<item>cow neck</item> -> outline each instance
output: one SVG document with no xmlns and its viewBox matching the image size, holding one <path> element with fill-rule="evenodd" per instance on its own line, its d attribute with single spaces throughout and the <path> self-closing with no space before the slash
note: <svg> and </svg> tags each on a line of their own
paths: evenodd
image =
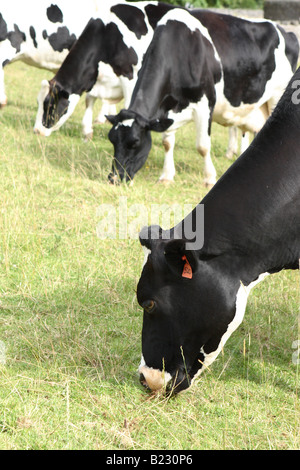
<svg viewBox="0 0 300 470">
<path fill-rule="evenodd" d="M 70 94 L 77 94 L 81 95 L 84 91 L 90 91 L 97 79 L 98 73 L 98 64 L 101 60 L 105 61 L 105 53 L 103 45 L 105 30 L 105 26 L 102 20 L 98 19 L 91 19 L 79 38 L 74 44 L 55 77 L 56 81 L 60 83 Z"/>
<path fill-rule="evenodd" d="M 201 202 L 204 206 L 204 244 L 202 249 L 198 252 L 200 259 L 210 260 L 224 257 L 241 271 L 239 275 L 250 282 L 264 272 L 276 272 L 282 269 L 296 269 L 299 265 L 300 250 L 299 245 L 300 221 L 300 167 L 299 158 L 300 138 L 299 134 L 300 118 L 299 106 L 293 105 L 290 94 L 284 97 L 267 123 L 244 154 L 233 164 Z M 188 217 L 195 217 L 195 209 Z M 187 222 L 187 218 L 180 223 L 184 226 Z M 246 266 L 247 273 L 242 273 Z"/>
<path fill-rule="evenodd" d="M 129 107 L 130 110 L 142 116 L 148 120 L 156 119 L 162 117 L 166 111 L 163 101 L 166 96 L 170 81 L 169 69 L 161 64 L 160 57 L 157 57 L 162 50 L 156 46 L 156 37 L 150 45 L 144 57 L 142 67 L 139 71 L 137 81 L 134 89 Z"/>
</svg>

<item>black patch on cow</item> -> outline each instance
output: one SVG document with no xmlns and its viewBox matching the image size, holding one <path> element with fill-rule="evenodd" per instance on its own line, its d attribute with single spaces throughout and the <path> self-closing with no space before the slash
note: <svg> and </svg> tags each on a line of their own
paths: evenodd
<svg viewBox="0 0 300 470">
<path fill-rule="evenodd" d="M 3 61 L 2 66 L 3 67 L 4 67 L 10 63 L 10 60 L 7 59 Z"/>
<path fill-rule="evenodd" d="M 274 52 L 279 44 L 279 39 L 276 30 L 272 24 L 268 22 L 253 22 L 228 15 L 218 14 L 204 10 L 195 10 L 190 12 L 207 28 L 221 60 L 224 74 L 224 92 L 225 96 L 232 106 L 237 107 L 242 103 L 249 104 L 256 103 L 260 99 L 264 92 L 267 81 L 271 78 L 276 66 Z"/>
<path fill-rule="evenodd" d="M 112 7 L 111 10 L 128 28 L 130 31 L 134 32 L 137 38 L 140 39 L 142 36 L 147 34 L 148 30 L 147 26 L 145 22 L 145 16 L 143 12 L 138 8 L 133 6 L 127 5 L 123 5 L 119 4 Z"/>
<path fill-rule="evenodd" d="M 297 65 L 298 58 L 299 52 L 299 43 L 296 36 L 293 32 L 286 32 L 281 26 L 277 25 L 277 26 L 284 38 L 286 46 L 285 49 L 285 53 L 291 65 L 293 72 L 295 72 Z"/>
<path fill-rule="evenodd" d="M 50 21 L 54 23 L 62 23 L 63 21 L 63 16 L 62 12 L 58 6 L 53 4 L 51 4 L 51 6 L 47 8 L 47 16 L 49 20 Z"/>
<path fill-rule="evenodd" d="M 145 11 L 147 15 L 148 19 L 149 22 L 152 28 L 155 29 L 157 25 L 157 24 L 160 20 L 167 12 L 175 7 L 174 5 L 162 4 L 155 5 L 151 4 L 150 4 L 145 7 Z M 176 5 L 176 8 L 180 8 L 180 7 Z"/>
<path fill-rule="evenodd" d="M 33 41 L 34 47 L 36 48 L 38 47 L 36 39 L 36 34 L 35 30 L 33 26 L 30 26 L 30 35 Z"/>
<path fill-rule="evenodd" d="M 76 39 L 76 36 L 73 34 L 70 35 L 68 28 L 64 26 L 65 27 L 59 27 L 56 33 L 51 34 L 48 38 L 50 44 L 55 51 L 57 51 L 61 52 L 65 49 L 66 49 L 70 50 L 72 46 Z"/>
<path fill-rule="evenodd" d="M 2 14 L 0 12 L 0 41 L 4 41 L 7 37 L 7 25 L 4 19 L 3 18 Z"/>
<path fill-rule="evenodd" d="M 45 40 L 47 39 L 48 35 L 46 30 L 43 30 L 42 35 Z"/>
<path fill-rule="evenodd" d="M 105 62 L 111 65 L 114 71 L 117 76 L 123 75 L 130 79 L 134 78 L 133 77 L 133 65 L 137 65 L 138 61 L 138 57 L 136 53 L 132 47 L 128 48 L 124 42 L 123 37 L 115 23 L 110 23 L 106 26 L 105 37 L 105 43 L 107 52 L 107 56 Z"/>
<path fill-rule="evenodd" d="M 14 47 L 15 48 L 17 53 L 20 52 L 20 47 L 22 43 L 22 42 L 26 41 L 26 36 L 24 32 L 20 31 L 19 27 L 15 24 L 14 25 L 14 31 L 9 32 L 7 35 L 8 38 L 11 43 L 12 47 Z"/>
</svg>

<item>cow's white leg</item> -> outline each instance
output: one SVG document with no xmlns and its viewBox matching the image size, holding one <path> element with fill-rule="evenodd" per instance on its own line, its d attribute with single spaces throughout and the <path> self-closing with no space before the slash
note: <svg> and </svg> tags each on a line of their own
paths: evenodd
<svg viewBox="0 0 300 470">
<path fill-rule="evenodd" d="M 102 101 L 102 106 L 97 118 L 95 121 L 95 123 L 99 124 L 103 124 L 107 122 L 106 115 L 116 115 L 117 113 L 116 105 L 115 104 L 111 104 L 109 101 L 103 100 Z"/>
<path fill-rule="evenodd" d="M 198 152 L 203 156 L 204 160 L 204 184 L 208 187 L 212 187 L 216 182 L 216 171 L 212 161 L 210 152 L 211 148 L 211 141 L 210 136 L 208 132 L 211 112 L 210 107 L 209 109 L 208 99 L 204 96 L 195 111 L 194 116 L 196 127 L 196 147 Z"/>
<path fill-rule="evenodd" d="M 225 153 L 226 158 L 231 159 L 233 158 L 233 156 L 238 154 L 238 131 L 237 127 L 233 126 L 230 126 L 228 130 L 228 145 L 227 149 L 226 154 Z"/>
<path fill-rule="evenodd" d="M 242 134 L 241 143 L 241 149 L 240 154 L 242 154 L 249 146 L 250 137 L 250 133 L 249 132 L 245 132 Z"/>
<path fill-rule="evenodd" d="M 92 138 L 93 134 L 93 109 L 96 99 L 95 97 L 89 94 L 87 94 L 85 99 L 86 109 L 83 117 L 82 124 L 83 130 L 83 134 L 86 140 L 90 140 Z"/>
<path fill-rule="evenodd" d="M 4 71 L 2 67 L 0 67 L 0 108 L 5 106 L 7 103 L 7 98 L 5 93 L 4 76 Z"/>
<path fill-rule="evenodd" d="M 175 174 L 174 156 L 175 138 L 175 130 L 173 131 L 165 132 L 162 139 L 165 152 L 165 156 L 163 170 L 162 174 L 159 179 L 160 182 L 172 182 L 174 178 Z"/>
</svg>

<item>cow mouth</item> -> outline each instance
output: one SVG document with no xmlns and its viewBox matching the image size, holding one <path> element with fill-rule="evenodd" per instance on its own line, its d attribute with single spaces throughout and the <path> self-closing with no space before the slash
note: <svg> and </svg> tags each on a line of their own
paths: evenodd
<svg viewBox="0 0 300 470">
<path fill-rule="evenodd" d="M 204 358 L 202 353 L 196 355 L 196 357 L 194 362 L 190 368 L 187 368 L 183 366 L 179 366 L 173 374 L 163 371 L 162 371 L 146 366 L 145 363 L 139 367 L 140 377 L 139 375 L 140 382 L 146 389 L 154 393 L 164 394 L 167 396 L 174 396 L 190 387 L 194 379 L 202 368 Z"/>
<path fill-rule="evenodd" d="M 155 381 L 155 377 L 152 377 L 151 377 L 149 381 L 149 370 L 147 374 L 148 376 L 146 380 L 145 374 L 141 371 L 140 374 L 139 379 L 142 386 L 149 391 L 155 394 L 160 394 L 165 395 L 168 397 L 177 395 L 180 392 L 186 389 L 191 385 L 191 381 L 189 375 L 185 372 L 179 370 L 172 376 L 167 373 L 164 374 L 160 371 L 152 370 L 153 376 L 157 373 L 157 375 L 164 375 L 162 379 Z"/>
</svg>

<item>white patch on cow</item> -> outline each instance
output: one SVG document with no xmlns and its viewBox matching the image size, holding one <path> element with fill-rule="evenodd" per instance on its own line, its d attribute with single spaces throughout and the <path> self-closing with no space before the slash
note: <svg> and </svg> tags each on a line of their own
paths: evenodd
<svg viewBox="0 0 300 470">
<path fill-rule="evenodd" d="M 204 348 L 205 346 L 200 349 L 200 352 L 204 355 L 204 360 L 201 368 L 192 380 L 192 382 L 208 367 L 212 364 L 219 354 L 223 349 L 225 344 L 231 335 L 238 327 L 242 323 L 246 309 L 247 301 L 250 292 L 253 287 L 264 279 L 264 278 L 270 274 L 267 272 L 262 274 L 254 281 L 247 286 L 243 286 L 242 281 L 240 287 L 237 293 L 236 302 L 236 312 L 234 317 L 232 321 L 228 326 L 227 330 L 222 337 L 218 347 L 216 350 L 208 354 L 205 353 Z"/>
<path fill-rule="evenodd" d="M 43 106 L 44 101 L 50 89 L 49 83 L 43 79 L 41 88 L 38 97 L 38 110 L 34 127 L 34 131 L 35 133 L 46 137 L 50 136 L 52 132 L 58 130 L 67 120 L 74 111 L 77 104 L 80 98 L 80 95 L 74 94 L 70 95 L 68 99 L 69 103 L 68 109 L 66 113 L 62 116 L 54 126 L 50 128 L 46 128 L 42 123 L 42 119 L 44 111 Z"/>
<path fill-rule="evenodd" d="M 198 30 L 208 39 L 211 44 L 212 41 L 208 31 L 198 20 L 187 11 L 185 10 L 175 8 L 174 10 L 171 10 L 162 17 L 162 19 L 158 22 L 157 27 L 159 26 L 166 25 L 168 21 L 177 21 L 185 24 L 190 30 L 194 32 Z"/>
<path fill-rule="evenodd" d="M 141 267 L 144 267 L 147 262 L 149 254 L 151 254 L 151 250 L 144 246 L 143 245 L 144 257 L 143 266 Z"/>
<path fill-rule="evenodd" d="M 82 121 L 83 133 L 85 137 L 91 136 L 93 132 L 93 109 L 96 99 L 102 99 L 102 107 L 97 119 L 96 122 L 102 124 L 106 122 L 106 118 L 105 115 L 113 115 L 117 114 L 115 106 L 123 97 L 123 92 L 120 78 L 115 75 L 111 66 L 102 62 L 99 62 L 98 67 L 98 75 L 97 80 L 91 91 L 86 94 L 86 110 Z"/>
<path fill-rule="evenodd" d="M 133 125 L 134 121 L 134 119 L 128 119 L 118 123 L 115 128 L 116 130 L 120 127 L 119 126 L 131 127 Z"/>
<path fill-rule="evenodd" d="M 51 129 L 49 133 L 50 134 L 47 133 L 48 129 L 47 129 L 42 125 L 43 109 L 43 104 L 45 99 L 49 92 L 50 88 L 49 82 L 46 80 L 42 80 L 41 85 L 41 87 L 39 93 L 37 97 L 38 109 L 34 126 L 34 132 L 37 134 L 45 136 L 51 134 Z"/>
</svg>

